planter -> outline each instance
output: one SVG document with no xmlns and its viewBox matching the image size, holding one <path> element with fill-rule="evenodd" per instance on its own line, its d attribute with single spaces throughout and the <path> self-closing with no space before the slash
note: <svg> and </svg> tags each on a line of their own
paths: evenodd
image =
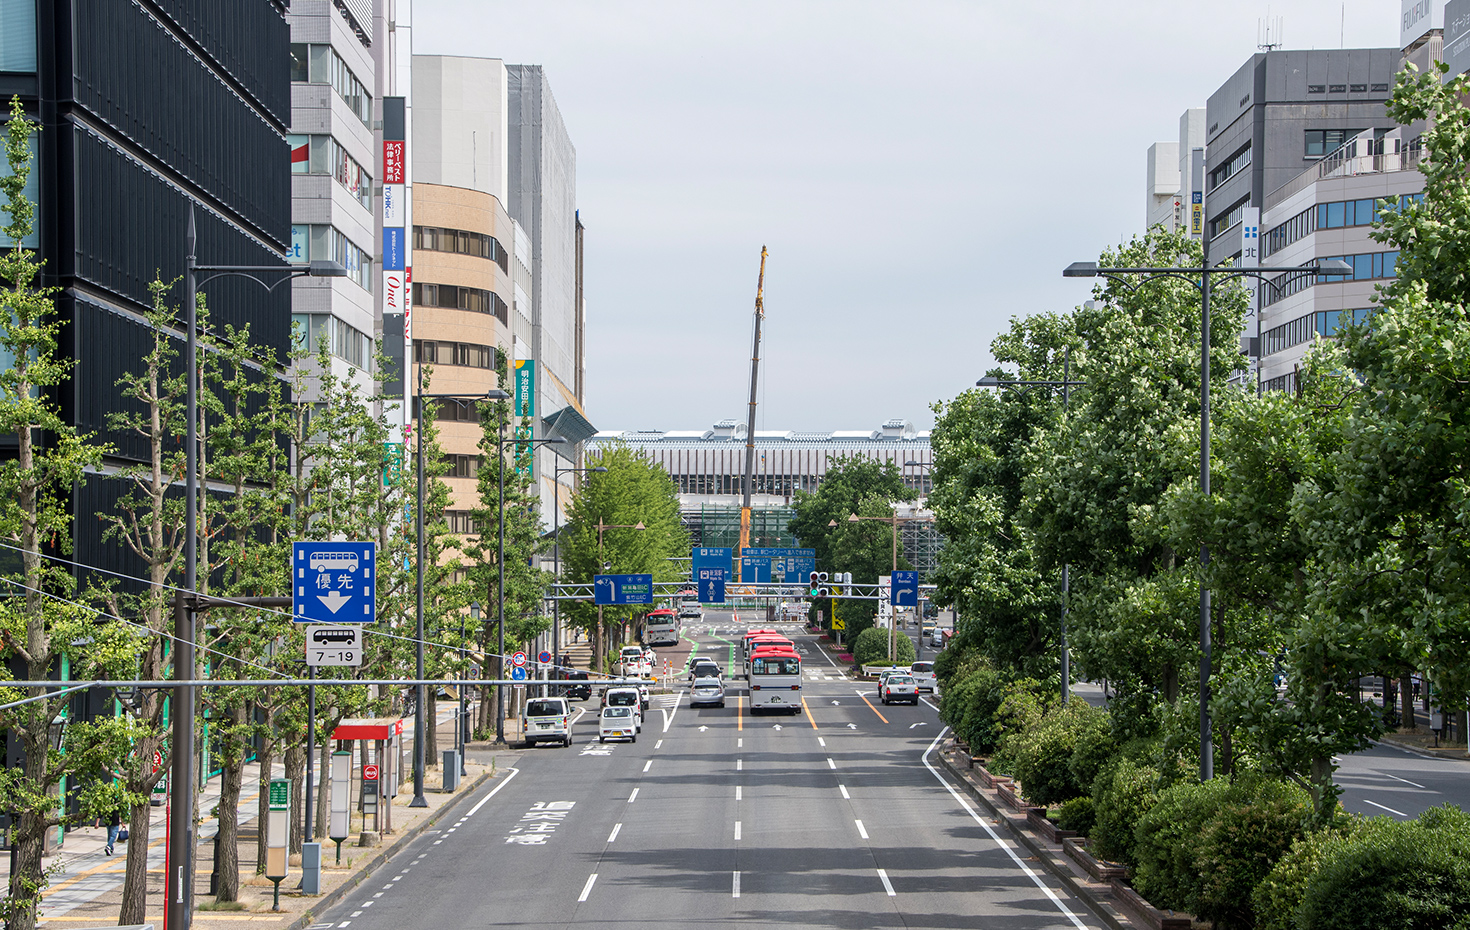
<svg viewBox="0 0 1470 930">
<path fill-rule="evenodd" d="M 1012 780 L 1007 776 L 998 776 L 991 773 L 982 765 L 980 757 L 972 757 L 974 767 L 977 773 L 977 778 L 985 788 L 994 789 L 1003 784 L 1009 784 Z"/>
<path fill-rule="evenodd" d="M 1047 817 L 1045 808 L 1030 808 L 1027 813 L 1027 821 L 1029 825 L 1047 838 L 1049 842 L 1058 843 L 1078 835 L 1075 831 L 1062 830 L 1052 821 Z"/>
<path fill-rule="evenodd" d="M 1144 923 L 1155 930 L 1192 930 L 1194 920 L 1191 916 L 1173 911 L 1164 912 L 1154 907 L 1144 899 L 1129 885 L 1121 879 L 1113 878 L 1109 883 L 1114 896 L 1142 918 Z"/>
<path fill-rule="evenodd" d="M 996 790 L 1001 800 L 1015 811 L 1025 813 L 1031 806 L 1019 795 L 1013 783 L 1006 781 L 1005 783 L 996 782 Z"/>
<path fill-rule="evenodd" d="M 1113 879 L 1125 880 L 1127 871 L 1124 866 L 1104 862 L 1092 856 L 1081 838 L 1067 838 L 1062 841 L 1063 851 L 1083 868 L 1093 880 L 1100 882 L 1109 882 Z"/>
</svg>

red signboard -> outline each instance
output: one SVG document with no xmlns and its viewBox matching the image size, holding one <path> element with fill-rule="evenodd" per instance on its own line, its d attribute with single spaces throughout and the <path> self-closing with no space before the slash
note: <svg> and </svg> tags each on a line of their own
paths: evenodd
<svg viewBox="0 0 1470 930">
<path fill-rule="evenodd" d="M 378 780 L 379 774 L 379 769 L 378 765 L 369 763 L 363 766 L 363 779 L 366 781 L 374 781 Z"/>
<path fill-rule="evenodd" d="M 405 142 L 401 140 L 383 140 L 383 184 L 405 184 L 404 150 Z"/>
</svg>

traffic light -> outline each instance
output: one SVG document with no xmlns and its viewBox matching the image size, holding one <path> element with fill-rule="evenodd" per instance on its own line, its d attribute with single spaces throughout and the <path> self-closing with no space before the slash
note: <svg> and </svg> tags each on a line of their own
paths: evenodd
<svg viewBox="0 0 1470 930">
<path fill-rule="evenodd" d="M 828 572 L 811 571 L 809 575 L 809 596 L 814 597 L 827 597 L 829 594 L 829 590 L 823 586 L 828 580 Z"/>
<path fill-rule="evenodd" d="M 852 576 L 851 572 L 846 572 L 841 574 L 840 581 L 842 584 L 842 594 L 845 596 L 850 596 L 851 592 Z"/>
</svg>

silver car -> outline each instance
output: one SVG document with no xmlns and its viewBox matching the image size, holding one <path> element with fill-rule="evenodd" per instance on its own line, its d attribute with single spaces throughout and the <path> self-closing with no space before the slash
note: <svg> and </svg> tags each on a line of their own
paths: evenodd
<svg viewBox="0 0 1470 930">
<path fill-rule="evenodd" d="M 696 679 L 690 690 L 690 707 L 713 704 L 721 707 L 725 707 L 725 694 L 723 686 L 718 677 L 705 677 Z"/>
</svg>

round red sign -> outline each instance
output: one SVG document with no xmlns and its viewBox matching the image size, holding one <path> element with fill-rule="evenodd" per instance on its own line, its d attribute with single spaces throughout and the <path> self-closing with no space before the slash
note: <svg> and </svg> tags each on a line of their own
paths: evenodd
<svg viewBox="0 0 1470 930">
<path fill-rule="evenodd" d="M 379 776 L 379 769 L 377 764 L 365 764 L 363 767 L 363 779 L 369 781 L 376 781 Z"/>
</svg>

